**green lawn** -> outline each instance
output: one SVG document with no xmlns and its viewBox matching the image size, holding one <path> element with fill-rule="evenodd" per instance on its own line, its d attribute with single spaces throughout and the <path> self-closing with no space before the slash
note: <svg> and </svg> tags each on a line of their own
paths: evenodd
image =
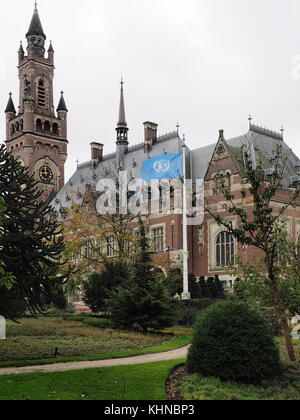
<svg viewBox="0 0 300 420">
<path fill-rule="evenodd" d="M 171 370 L 176 366 L 184 362 L 184 360 L 168 361 L 132 366 L 114 367 L 57 373 L 44 373 L 4 376 L 0 377 L 0 400 L 111 400 L 166 400 L 165 383 Z"/>
<path fill-rule="evenodd" d="M 189 335 L 190 330 L 179 327 L 169 330 L 162 335 L 156 334 L 145 334 L 133 332 L 116 331 L 109 329 L 102 329 L 86 326 L 83 322 L 56 318 L 43 318 L 39 319 L 23 319 L 20 324 L 8 322 L 7 341 L 0 341 L 0 367 L 15 366 L 22 366 L 86 360 L 97 360 L 132 356 L 166 351 L 186 345 L 191 341 Z M 55 348 L 58 348 L 59 353 L 58 357 L 54 357 Z M 178 337 L 173 337 L 170 335 L 175 333 Z"/>
</svg>

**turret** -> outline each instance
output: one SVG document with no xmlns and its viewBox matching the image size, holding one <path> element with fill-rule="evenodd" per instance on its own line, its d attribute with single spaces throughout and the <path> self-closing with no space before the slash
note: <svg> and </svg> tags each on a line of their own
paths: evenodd
<svg viewBox="0 0 300 420">
<path fill-rule="evenodd" d="M 9 121 L 14 118 L 15 118 L 16 114 L 16 111 L 12 97 L 12 93 L 10 91 L 8 102 L 5 111 L 7 120 Z"/>
<path fill-rule="evenodd" d="M 21 63 L 24 59 L 25 53 L 23 47 L 22 42 L 21 40 L 19 50 L 18 50 L 19 66 Z"/>
<path fill-rule="evenodd" d="M 53 48 L 52 41 L 50 41 L 50 43 L 48 51 L 48 58 L 52 65 L 54 62 L 54 54 L 55 52 Z"/>
</svg>

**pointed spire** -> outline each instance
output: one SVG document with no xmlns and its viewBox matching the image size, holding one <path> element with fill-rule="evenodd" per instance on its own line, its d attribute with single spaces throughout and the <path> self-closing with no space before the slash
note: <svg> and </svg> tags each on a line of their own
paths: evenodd
<svg viewBox="0 0 300 420">
<path fill-rule="evenodd" d="M 12 93 L 10 91 L 9 96 L 9 98 L 6 109 L 5 108 L 5 113 L 12 113 L 16 114 L 16 112 L 14 104 L 12 97 Z"/>
<path fill-rule="evenodd" d="M 30 25 L 29 29 L 26 35 L 26 38 L 36 35 L 36 36 L 40 36 L 44 37 L 45 40 L 46 38 L 46 36 L 43 30 L 43 29 L 39 15 L 37 6 L 37 2 L 35 2 L 35 7 L 32 19 Z"/>
<path fill-rule="evenodd" d="M 50 41 L 49 50 L 48 48 L 48 53 L 51 52 L 49 53 L 54 53 L 55 52 L 53 48 L 52 41 Z"/>
<path fill-rule="evenodd" d="M 20 54 L 24 54 L 24 49 L 23 48 L 22 41 L 20 41 L 20 46 L 18 52 Z"/>
<path fill-rule="evenodd" d="M 121 78 L 121 90 L 120 101 L 119 116 L 118 123 L 118 127 L 127 127 L 126 117 L 125 112 L 124 95 L 124 91 L 123 87 L 124 83 L 123 78 Z"/>
<path fill-rule="evenodd" d="M 68 112 L 68 111 L 65 101 L 64 97 L 64 93 L 65 92 L 61 91 L 61 96 L 58 106 L 57 111 L 63 111 Z"/>
</svg>

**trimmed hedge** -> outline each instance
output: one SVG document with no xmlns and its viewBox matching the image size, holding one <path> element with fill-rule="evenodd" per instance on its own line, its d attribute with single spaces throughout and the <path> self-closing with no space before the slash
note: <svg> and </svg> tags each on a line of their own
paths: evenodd
<svg viewBox="0 0 300 420">
<path fill-rule="evenodd" d="M 260 313 L 244 302 L 236 300 L 227 300 L 218 302 L 206 310 L 198 320 L 194 328 L 192 344 L 188 354 L 187 365 L 189 373 L 198 373 L 207 377 L 217 377 L 223 380 L 231 380 L 244 383 L 257 383 L 277 376 L 280 372 L 280 359 L 279 352 L 267 323 Z"/>
</svg>

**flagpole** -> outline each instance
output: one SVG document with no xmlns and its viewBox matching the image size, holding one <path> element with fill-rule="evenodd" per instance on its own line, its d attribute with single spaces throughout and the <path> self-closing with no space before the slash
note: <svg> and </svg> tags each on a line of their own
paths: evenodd
<svg viewBox="0 0 300 420">
<path fill-rule="evenodd" d="M 187 226 L 187 200 L 186 177 L 186 146 L 184 138 L 183 151 L 183 287 L 182 300 L 190 300 L 191 296 L 189 292 L 188 275 L 188 264 L 189 254 L 188 249 Z"/>
</svg>

